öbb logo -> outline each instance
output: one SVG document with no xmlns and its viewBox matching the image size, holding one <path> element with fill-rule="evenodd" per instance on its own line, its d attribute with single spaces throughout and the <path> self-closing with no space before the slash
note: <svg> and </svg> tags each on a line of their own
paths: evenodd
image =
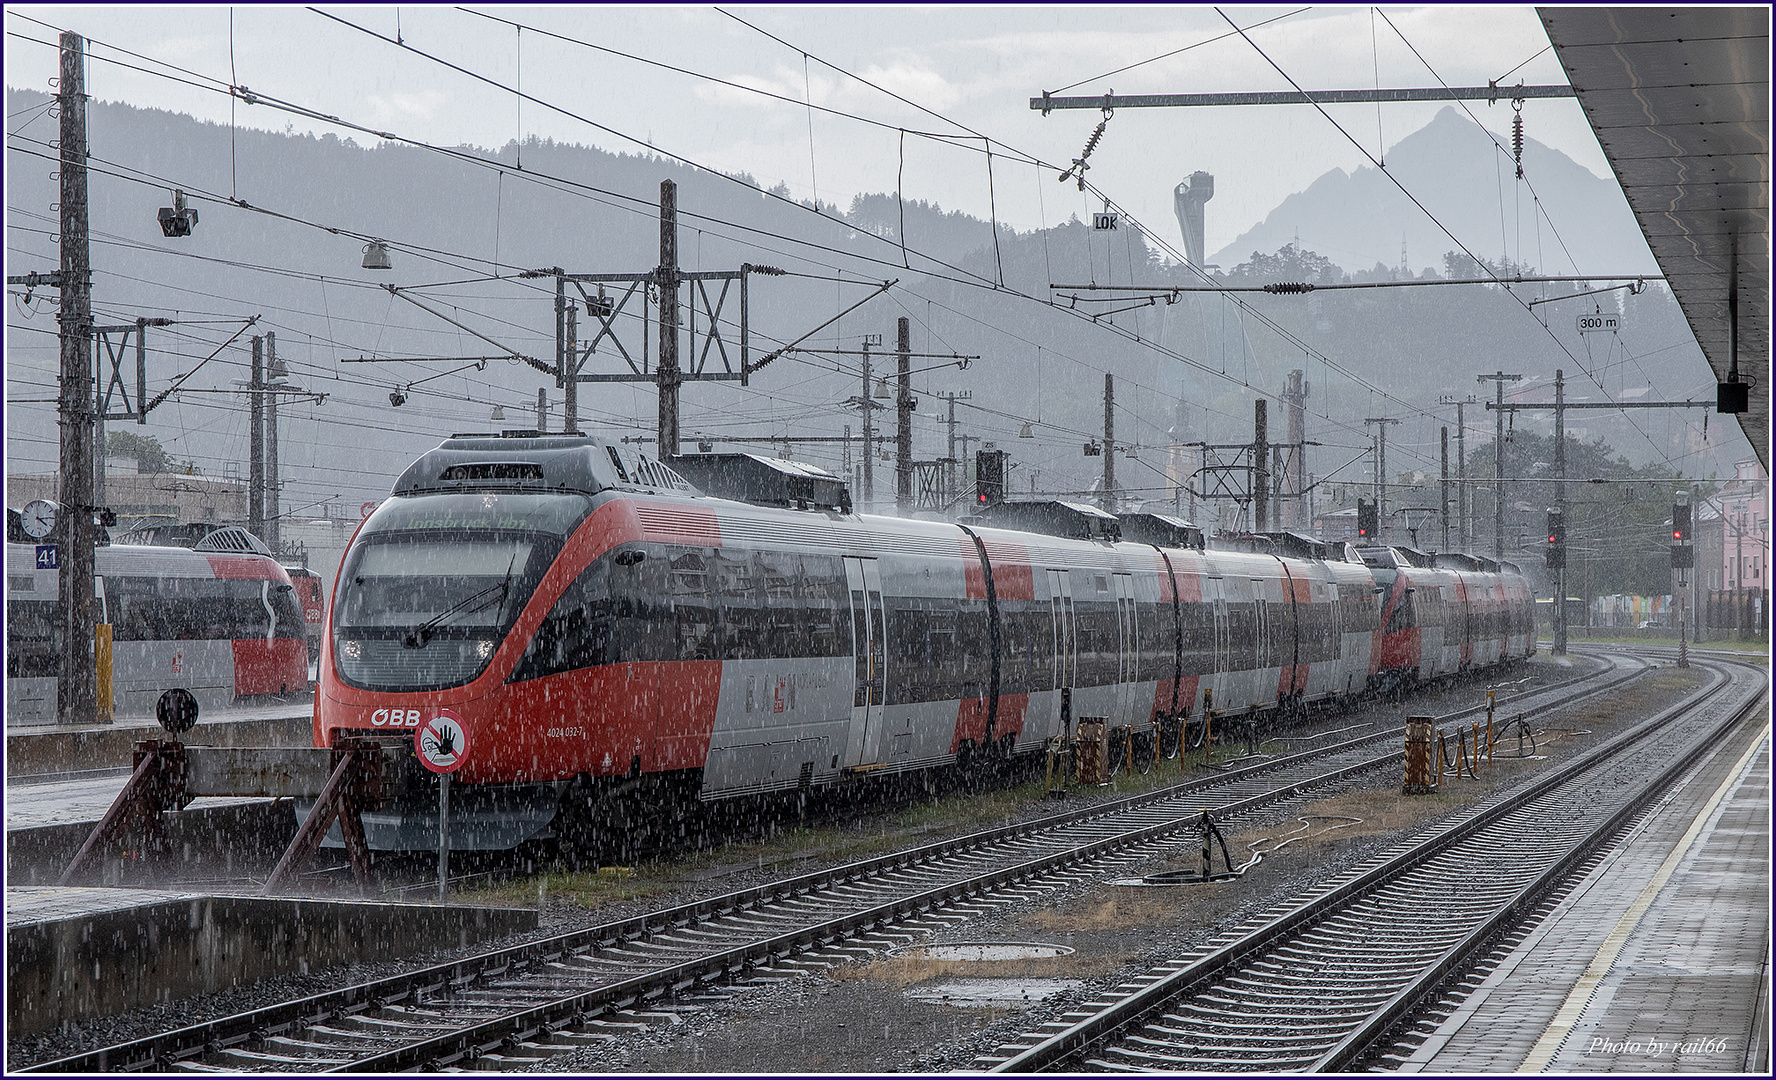
<svg viewBox="0 0 1776 1080">
<path fill-rule="evenodd" d="M 370 721 L 372 726 L 379 727 L 387 726 L 398 727 L 418 727 L 420 723 L 420 709 L 388 709 L 377 709 L 371 714 Z"/>
</svg>

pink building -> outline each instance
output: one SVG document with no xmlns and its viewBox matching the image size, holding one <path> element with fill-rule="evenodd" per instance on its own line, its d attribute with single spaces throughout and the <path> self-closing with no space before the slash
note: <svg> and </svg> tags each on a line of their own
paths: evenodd
<svg viewBox="0 0 1776 1080">
<path fill-rule="evenodd" d="M 1736 463 L 1736 474 L 1709 503 L 1719 513 L 1722 523 L 1721 561 L 1718 567 L 1703 567 L 1699 559 L 1697 569 L 1704 577 L 1705 587 L 1759 590 L 1769 588 L 1770 519 L 1768 478 L 1755 460 Z"/>
</svg>

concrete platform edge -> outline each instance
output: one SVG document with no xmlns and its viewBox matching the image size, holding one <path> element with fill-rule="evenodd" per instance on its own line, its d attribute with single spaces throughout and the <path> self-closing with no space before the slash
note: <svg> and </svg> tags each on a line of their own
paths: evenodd
<svg viewBox="0 0 1776 1080">
<path fill-rule="evenodd" d="M 536 930 L 535 910 L 259 897 L 174 895 L 162 902 L 9 927 L 6 941 L 7 1029 L 9 1038 L 52 1030 L 65 1022 L 109 1015 L 288 974 L 316 973 L 341 964 L 387 962 Z"/>
</svg>

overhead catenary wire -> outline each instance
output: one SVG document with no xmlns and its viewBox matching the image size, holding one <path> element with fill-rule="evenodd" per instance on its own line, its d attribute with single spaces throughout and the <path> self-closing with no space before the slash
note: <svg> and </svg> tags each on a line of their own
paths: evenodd
<svg viewBox="0 0 1776 1080">
<path fill-rule="evenodd" d="M 824 65 L 850 77 L 865 85 L 899 101 L 913 106 L 928 114 L 953 124 L 985 140 L 987 136 L 955 121 L 949 119 L 936 112 L 909 100 L 872 82 L 827 61 L 821 60 Z M 1188 364 L 1207 374 L 1216 375 L 1228 379 L 1264 395 L 1280 401 L 1280 396 L 1253 388 L 1244 380 L 1233 380 L 1223 371 L 1217 371 L 1207 365 L 1194 360 L 1172 350 L 1165 350 L 1167 354 Z M 787 48 L 806 55 L 814 55 L 805 50 L 738 17 L 718 8 L 717 10 Z M 1355 377 L 1348 370 L 1336 367 L 1331 360 L 1317 353 L 1292 335 L 1288 334 L 1279 327 L 1271 324 L 1273 329 L 1287 337 L 1311 355 L 1318 356 L 1321 360 L 1349 377 Z M 1107 207 L 1112 207 L 1132 221 L 1136 220 L 1132 214 L 1128 214 L 1126 209 L 1117 205 L 1105 194 L 1098 190 L 1095 186 L 1086 181 L 1081 190 L 1089 189 L 1095 195 L 1103 199 Z M 1428 411 L 1394 397 L 1364 380 L 1358 381 L 1372 391 L 1379 394 L 1416 413 Z M 1214 280 L 1179 256 L 1177 252 L 1164 242 L 1160 241 L 1161 245 L 1180 262 L 1186 264 L 1190 269 L 1211 282 Z M 1048 306 L 1064 311 L 1077 317 L 1081 317 L 1082 313 L 1076 311 L 1072 311 L 1048 301 Z M 1314 414 L 1319 417 L 1333 423 L 1348 427 L 1349 425 L 1332 417 L 1322 414 Z M 1038 163 L 1038 167 L 1054 168 L 1031 155 L 1023 154 L 1028 160 Z M 1136 336 L 1132 339 L 1146 347 L 1155 348 L 1154 343 L 1143 340 Z M 1152 231 L 1143 227 L 1142 232 L 1150 239 L 1159 239 Z M 1006 290 L 1014 295 L 1023 296 L 1028 296 L 1015 290 Z M 1045 303 L 1040 300 L 1035 301 L 1039 303 Z M 1002 146 L 1006 145 L 1001 141 Z"/>
<path fill-rule="evenodd" d="M 1573 256 L 1557 226 L 1547 214 L 1539 195 L 1536 191 L 1532 182 L 1525 174 L 1521 164 L 1521 157 L 1520 152 L 1514 156 L 1517 158 L 1516 178 L 1529 187 L 1532 197 L 1532 205 L 1537 211 L 1538 232 L 1540 220 L 1546 219 L 1569 263 L 1573 265 L 1577 273 L 1577 261 Z M 1395 33 L 1433 77 L 1446 87 L 1449 86 L 1441 75 L 1393 23 L 1385 12 L 1381 12 L 1383 19 L 1388 23 Z M 1664 449 L 1641 426 L 1633 416 L 1625 413 L 1624 418 L 1654 449 L 1658 453 L 1669 462 L 1670 460 Z M 1544 322 L 1543 328 L 1562 350 L 1573 359 L 1576 366 L 1597 384 L 1600 391 L 1605 390 L 1601 382 L 1582 364 L 1572 354 Z M 1494 135 L 1479 122 L 1465 102 L 1457 102 L 1473 123 L 1484 132 L 1493 143 L 1495 148 L 1495 155 L 1504 153 L 1504 147 Z M 1516 113 L 1514 125 L 1518 141 L 1521 137 L 1521 113 Z M 1524 62 L 1511 72 L 1506 72 L 1507 76 L 1525 65 L 1548 50 L 1545 48 Z M 1519 262 L 1521 262 L 1521 250 L 1519 250 Z"/>
<path fill-rule="evenodd" d="M 374 134 L 380 137 L 396 139 L 398 141 L 405 141 L 414 142 L 415 145 L 427 146 L 427 148 L 437 150 L 440 152 L 451 153 L 455 156 L 466 156 L 468 160 L 473 161 L 484 166 L 493 164 L 472 155 L 462 155 L 458 152 L 447 151 L 442 148 L 432 147 L 427 144 L 397 136 L 390 132 L 385 132 L 360 125 L 351 124 L 350 122 L 342 121 L 336 117 L 327 116 L 289 103 L 280 103 L 273 99 L 263 95 L 246 94 L 247 99 L 255 103 L 262 104 L 283 105 L 298 113 L 320 119 L 324 119 L 330 122 L 340 123 L 343 126 L 351 127 L 355 130 L 360 130 L 370 134 Z M 768 235 L 783 239 L 789 242 L 817 248 L 821 250 L 831 251 L 836 254 L 842 254 L 854 258 L 862 258 L 868 261 L 880 263 L 884 265 L 890 265 L 884 260 L 880 260 L 874 259 L 868 256 L 862 256 L 854 252 L 841 251 L 826 245 L 813 244 L 799 238 L 783 236 L 780 234 L 770 233 L 764 230 L 753 229 L 743 225 L 739 225 L 738 227 L 745 231 L 757 234 Z M 987 287 L 993 287 L 994 283 L 989 280 L 982 277 L 971 272 L 965 272 L 969 276 L 965 278 L 956 278 L 941 274 L 936 274 L 928 269 L 922 269 L 921 272 L 931 276 L 937 277 L 942 280 L 948 280 L 960 284 L 979 285 Z M 1213 369 L 1208 368 L 1206 365 L 1201 365 L 1180 354 L 1172 353 L 1175 357 L 1200 368 L 1207 373 L 1213 373 Z M 821 62 L 827 66 L 832 67 L 836 70 L 853 78 L 857 78 L 866 85 L 872 86 L 872 88 L 881 89 L 868 81 L 860 78 L 822 60 Z M 641 203 L 643 200 L 633 196 L 623 196 L 619 193 L 612 193 L 604 192 L 602 193 L 615 195 L 616 197 L 627 200 L 633 203 Z M 1044 301 L 1013 290 L 1005 290 L 1017 296 L 1032 300 L 1038 303 L 1044 303 Z M 953 269 L 958 269 L 949 264 L 932 258 L 921 253 L 922 257 L 928 260 Z M 226 91 L 231 94 L 238 93 L 245 93 L 244 88 L 228 87 Z M 926 112 L 943 119 L 940 115 L 928 109 L 925 109 L 921 106 L 915 106 Z M 384 36 L 371 31 L 363 31 L 384 40 L 388 40 Z M 479 76 L 475 76 L 489 82 L 497 86 L 502 85 L 493 80 L 489 80 Z M 527 179 L 535 174 L 535 170 L 531 170 L 524 174 Z M 652 212 L 651 202 L 646 204 L 647 212 Z M 900 100 L 904 101 L 907 100 L 891 93 L 891 92 L 883 91 L 890 94 Z M 1026 156 L 1028 161 L 1039 162 L 1041 159 L 1031 158 Z M 702 217 L 699 215 L 691 215 L 681 214 L 681 216 L 696 217 Z M 720 219 L 706 218 L 702 220 L 717 221 Z M 511 92 L 512 88 L 502 86 L 502 88 Z M 782 41 L 772 35 L 766 34 L 775 40 Z M 983 135 L 978 135 L 983 141 L 986 137 Z M 904 235 L 902 238 L 902 246 L 904 250 Z M 450 65 L 446 63 L 446 65 L 455 69 L 455 65 Z M 589 188 L 589 185 L 575 185 Z M 537 99 L 532 96 L 531 100 L 536 101 Z M 565 113 L 571 116 L 576 115 L 571 113 Z M 695 166 L 695 162 L 687 162 Z M 801 206 L 792 202 L 791 205 Z M 319 226 L 323 228 L 331 228 L 326 226 Z M 971 131 L 971 129 L 964 130 L 970 130 L 972 134 L 978 134 Z M 1140 341 L 1137 335 L 1136 342 Z M 355 25 L 348 22 L 347 25 Z M 345 22 L 345 20 L 336 20 L 338 21 Z M 567 111 L 558 109 L 557 111 Z M 813 59 L 819 59 L 817 56 Z M 737 20 L 743 22 L 745 20 Z M 427 55 L 423 53 L 419 55 Z M 687 160 L 682 158 L 679 160 Z M 807 209 L 805 206 L 801 208 Z M 1327 419 L 1332 419 L 1328 416 Z M 541 103 L 546 105 L 548 103 Z M 600 126 L 595 124 L 593 126 Z"/>
<path fill-rule="evenodd" d="M 891 91 L 886 91 L 867 80 L 855 75 L 824 60 L 823 60 L 811 53 L 806 54 L 813 59 L 818 60 L 824 65 L 858 80 L 863 83 L 881 91 L 896 99 L 913 106 L 932 115 L 951 123 L 955 123 L 954 121 L 950 121 L 933 111 L 909 101 L 899 95 L 895 94 Z M 976 285 L 980 285 L 991 288 L 994 284 L 990 279 L 986 279 L 970 271 L 962 271 L 958 268 L 946 262 L 932 258 L 931 256 L 922 254 L 922 257 L 951 269 L 958 270 L 966 275 L 966 279 L 948 278 L 943 275 L 933 275 L 963 284 Z M 497 81 L 477 74 L 445 61 L 440 60 L 410 46 L 404 46 L 410 50 L 434 60 L 453 70 L 458 70 L 475 78 L 501 88 L 509 92 L 518 92 L 514 88 L 505 86 Z M 526 95 L 527 99 L 532 101 L 545 107 L 553 109 L 575 119 L 579 119 L 601 130 L 612 130 L 605 126 L 589 120 L 577 114 L 559 107 L 530 95 Z M 369 35 L 385 41 L 389 40 L 386 36 L 379 34 L 374 31 L 368 30 L 362 27 L 358 27 L 346 20 L 340 19 L 336 16 L 328 15 L 324 12 L 318 12 L 343 23 L 352 26 Z M 1169 354 L 1187 363 L 1197 367 L 1206 373 L 1214 373 L 1213 369 L 1209 367 L 1182 355 L 1168 350 Z M 677 160 L 702 168 L 707 168 L 702 166 L 695 162 L 678 155 L 665 151 L 660 151 Z M 789 44 L 781 39 L 764 31 L 760 30 L 759 32 L 785 45 L 785 47 L 796 49 L 797 53 L 806 52 Z M 1032 300 L 1038 303 L 1043 303 L 1045 302 L 1015 290 L 1006 289 L 1005 291 L 1017 296 Z M 968 128 L 964 125 L 957 124 L 958 127 L 983 140 L 988 137 Z M 620 132 L 612 132 L 622 137 L 634 142 L 640 142 L 632 136 L 627 136 Z M 788 241 L 795 243 L 806 243 L 806 241 L 799 240 L 798 238 L 791 238 L 785 237 Z M 729 17 L 734 18 L 746 25 L 750 26 L 752 25 L 726 12 L 722 14 L 729 14 Z M 772 196 L 784 201 L 799 206 L 800 204 L 793 203 L 791 200 L 785 199 L 781 196 Z M 1328 416 L 1323 418 L 1335 423 L 1340 422 Z M 859 257 L 854 253 L 847 252 L 843 254 L 853 257 Z M 883 260 L 870 259 L 866 255 L 864 258 L 868 259 L 873 262 L 883 262 Z M 1029 160 L 1033 162 L 1040 162 L 1040 159 L 1030 157 Z M 708 170 L 716 173 L 716 175 L 724 175 L 715 170 Z M 650 145 L 650 149 L 658 150 L 658 148 Z M 1137 337 L 1133 339 L 1141 343 L 1141 339 Z M 929 270 L 924 270 L 923 273 L 931 274 Z M 1150 347 L 1150 343 L 1142 342 Z M 866 232 L 865 236 L 872 235 Z M 1401 402 L 1402 406 L 1408 403 Z M 810 209 L 806 207 L 801 207 L 804 209 Z M 757 230 L 747 230 L 751 232 Z M 744 181 L 735 181 L 739 183 Z M 705 219 L 708 220 L 716 220 L 714 219 Z M 729 179 L 735 179 L 730 177 Z"/>
<path fill-rule="evenodd" d="M 1140 342 L 1140 336 L 1138 333 L 1133 336 L 1133 340 L 1150 347 L 1150 344 L 1145 342 Z M 901 230 L 902 235 L 898 239 L 903 247 L 905 239 L 904 230 Z M 857 257 L 855 253 L 851 252 L 843 252 L 848 257 Z M 790 242 L 801 243 L 803 242 L 796 238 L 788 238 L 792 241 Z M 983 144 L 983 149 L 986 149 L 985 136 L 982 136 Z M 994 327 L 993 329 L 997 332 L 1003 332 L 1002 328 Z M 903 255 L 903 262 L 908 262 L 909 260 Z M 484 260 L 476 260 L 479 261 L 484 262 Z"/>
<path fill-rule="evenodd" d="M 1380 167 L 1379 161 L 1353 136 L 1317 102 L 1312 102 L 1310 97 L 1310 101 L 1323 117 L 1361 153 L 1384 175 L 1441 231 L 1453 241 L 1476 266 L 1491 273 L 1489 265 L 1477 256 L 1450 230 L 1395 176 L 1390 172 Z M 1301 88 L 1297 82 L 1241 29 L 1240 35 L 1271 67 L 1288 80 L 1297 92 L 1307 96 L 1307 92 Z M 1578 369 L 1584 372 L 1584 367 L 1567 346 L 1549 331 L 1549 335 L 1559 348 L 1570 358 Z M 1640 432 L 1662 457 L 1666 454 L 1645 432 Z M 1216 10 L 1226 22 L 1238 29 L 1238 25 L 1217 6 Z M 1430 411 L 1402 402 L 1416 414 Z M 1526 303 L 1512 292 L 1510 295 L 1521 305 Z M 1500 284 L 1505 284 L 1494 273 L 1493 278 Z M 1384 393 L 1391 400 L 1400 400 Z M 1542 325 L 1544 330 L 1548 328 L 1537 320 L 1538 325 Z M 1636 430 L 1640 430 L 1639 425 L 1635 424 Z M 1525 304 L 1525 311 L 1529 310 Z"/>
<path fill-rule="evenodd" d="M 1187 52 L 1235 36 L 1235 32 L 1230 31 L 1139 61 L 1050 90 L 1043 92 L 1045 97 L 1063 93 L 1068 90 Z M 1312 8 L 1303 7 L 1250 25 L 1246 29 L 1255 29 L 1302 14 Z"/>
</svg>

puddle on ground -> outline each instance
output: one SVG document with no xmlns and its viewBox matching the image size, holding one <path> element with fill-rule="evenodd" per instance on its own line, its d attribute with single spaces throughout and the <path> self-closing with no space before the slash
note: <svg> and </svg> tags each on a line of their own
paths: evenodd
<svg viewBox="0 0 1776 1080">
<path fill-rule="evenodd" d="M 919 945 L 892 950 L 890 955 L 904 958 L 947 961 L 1004 961 L 1049 958 L 1071 954 L 1075 950 L 1066 946 L 1041 943 L 1011 942 L 962 942 Z"/>
<path fill-rule="evenodd" d="M 961 1008 L 1013 1005 L 1031 1005 L 1050 995 L 1079 988 L 1085 985 L 1084 980 L 1033 978 L 982 978 L 978 979 L 952 979 L 915 986 L 905 991 L 906 996 L 915 1001 Z"/>
</svg>

